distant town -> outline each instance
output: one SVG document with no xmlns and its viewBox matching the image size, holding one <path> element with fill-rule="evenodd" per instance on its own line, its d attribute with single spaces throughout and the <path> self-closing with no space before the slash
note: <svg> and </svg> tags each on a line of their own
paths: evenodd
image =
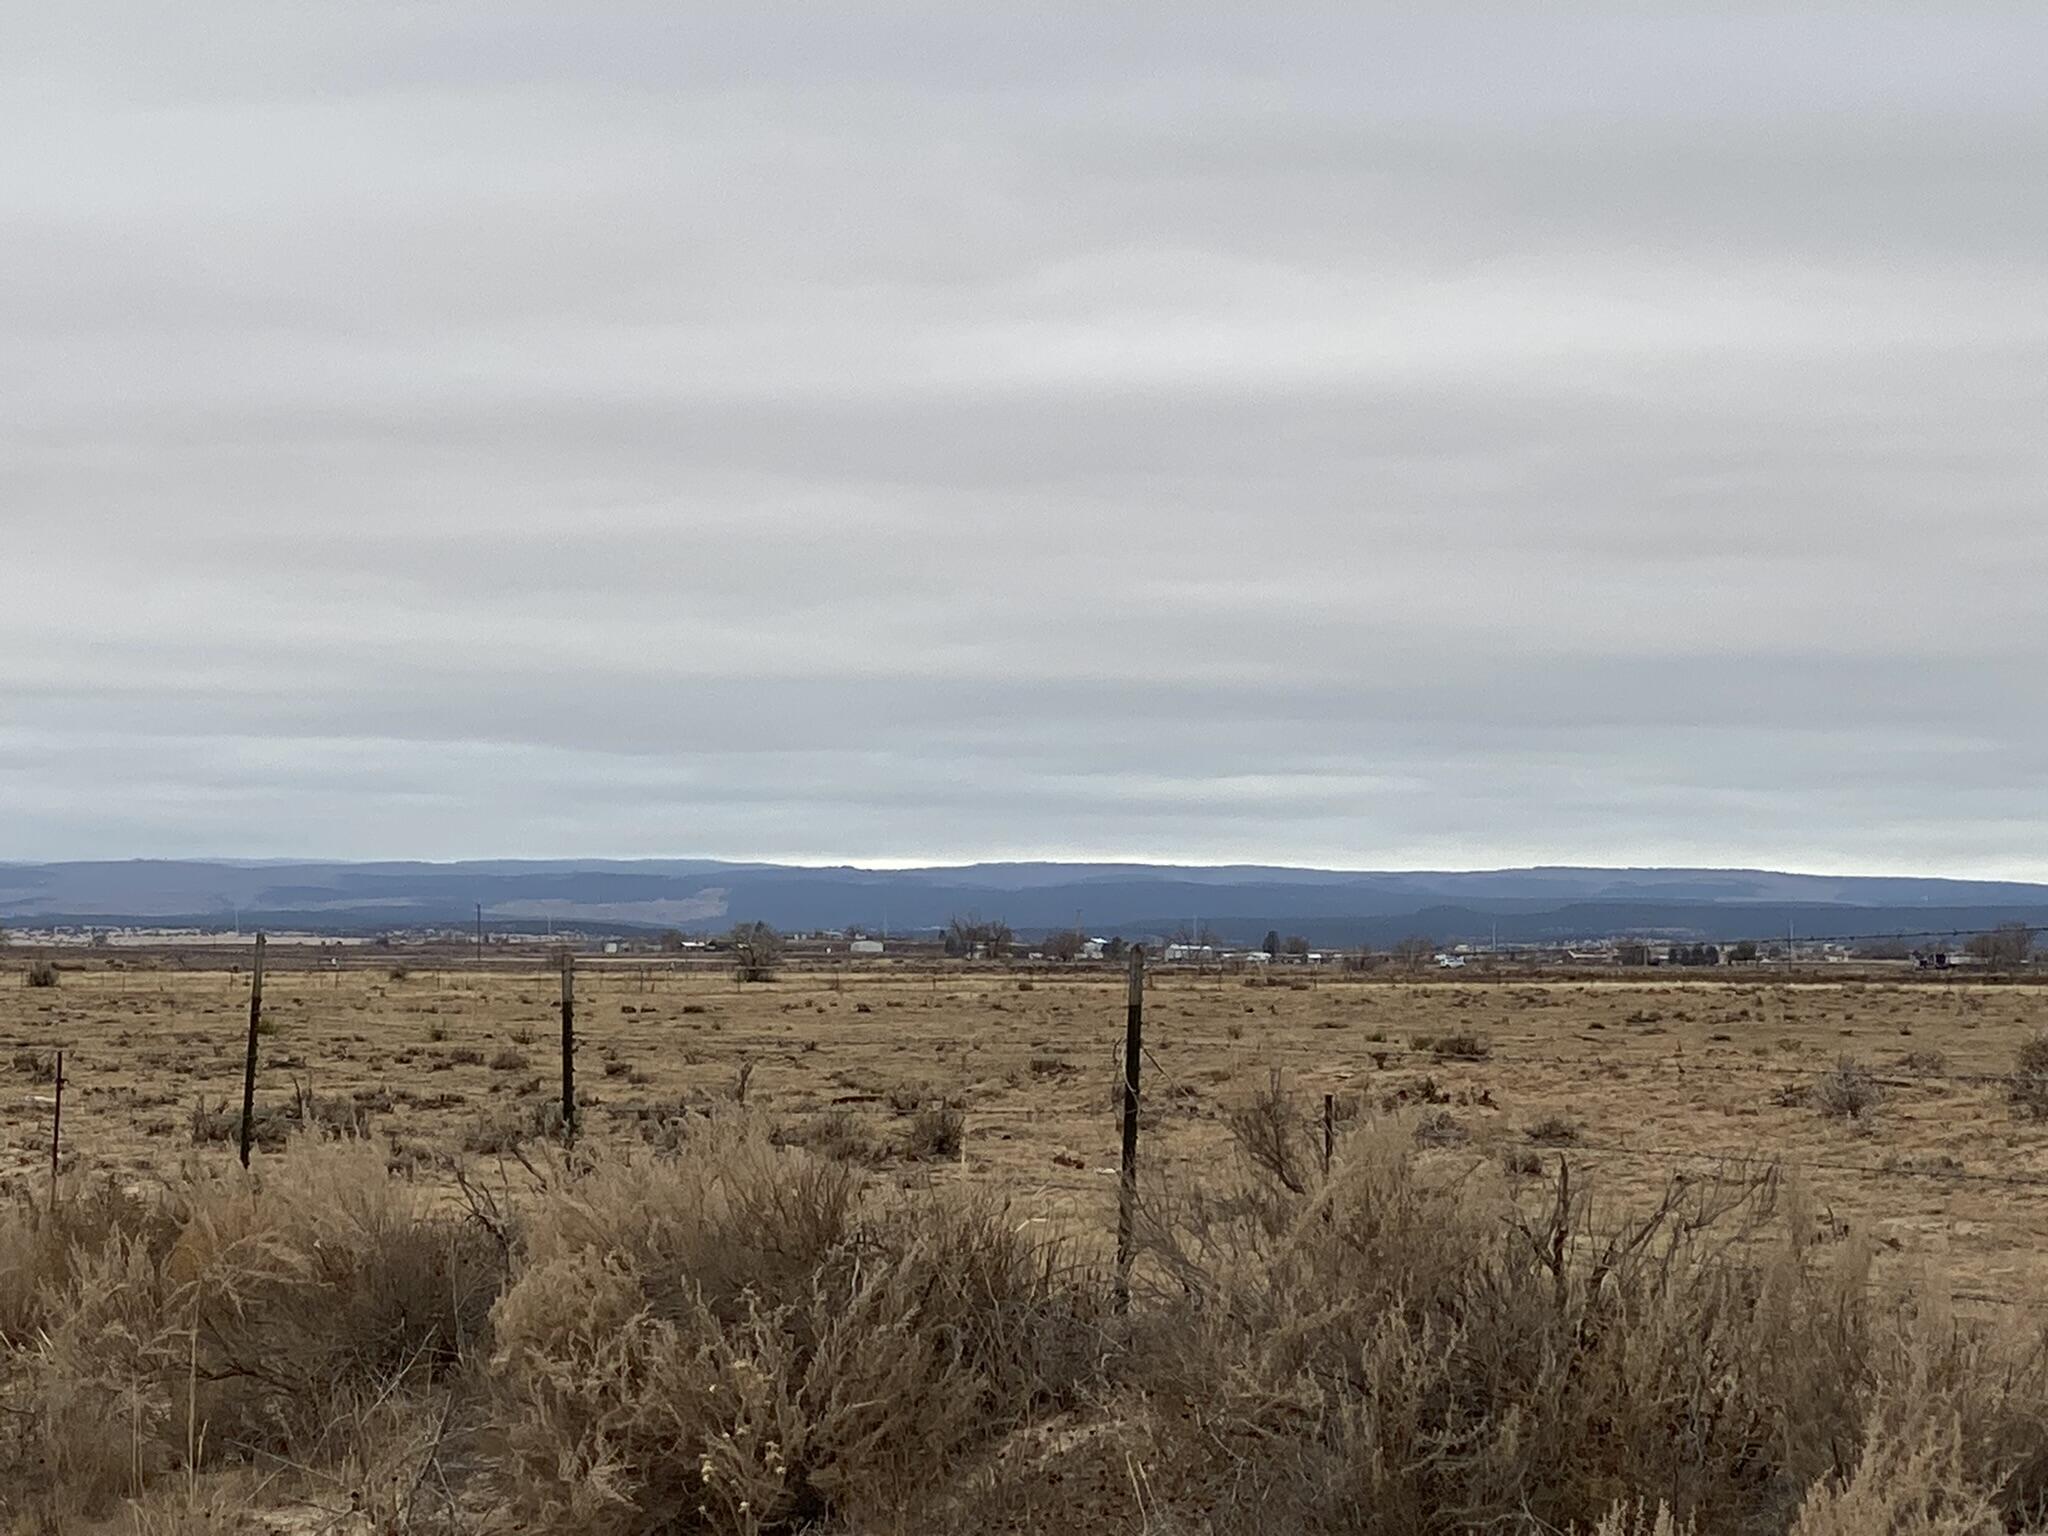
<svg viewBox="0 0 2048 1536">
<path fill-rule="evenodd" d="M 1207 930 L 1102 935 L 1077 929 L 1020 935 L 999 920 L 968 918 L 942 929 L 890 934 L 858 925 L 781 933 L 755 923 L 728 932 L 624 931 L 588 924 L 455 927 L 438 925 L 351 934 L 287 929 L 265 930 L 268 944 L 341 963 L 398 951 L 466 955 L 478 961 L 566 949 L 595 959 L 719 963 L 736 949 L 736 934 L 773 941 L 778 957 L 795 963 L 864 960 L 1021 962 L 1050 965 L 1121 965 L 1136 946 L 1154 963 L 1237 973 L 1278 966 L 1354 972 L 1502 969 L 1678 969 L 1869 964 L 1918 969 L 2009 968 L 2036 963 L 2036 929 L 2020 923 L 1939 939 L 1881 936 L 1857 940 L 1784 938 L 1715 944 L 1636 934 L 1597 935 L 1552 944 L 1460 942 L 1441 945 L 1420 934 L 1389 946 L 1316 947 L 1300 936 L 1269 932 L 1261 943 L 1233 943 Z M 0 929 L 0 948 L 105 951 L 214 951 L 249 942 L 255 930 L 177 926 L 55 925 Z"/>
</svg>

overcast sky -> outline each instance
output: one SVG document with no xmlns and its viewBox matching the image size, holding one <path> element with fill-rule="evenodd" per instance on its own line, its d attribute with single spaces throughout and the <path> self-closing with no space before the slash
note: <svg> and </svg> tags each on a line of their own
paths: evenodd
<svg viewBox="0 0 2048 1536">
<path fill-rule="evenodd" d="M 1055 854 L 1382 867 L 1681 862 L 2048 878 L 2048 19 L 2040 5 L 1810 8 L 1369 7 L 1019 11 L 687 4 L 83 3 L 9 13 L 0 80 L 0 859 L 193 855 L 384 857 L 705 855 L 896 862 Z"/>
</svg>

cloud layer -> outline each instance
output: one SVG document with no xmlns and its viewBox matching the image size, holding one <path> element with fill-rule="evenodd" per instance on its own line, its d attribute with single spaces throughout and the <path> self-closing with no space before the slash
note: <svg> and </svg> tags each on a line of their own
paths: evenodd
<svg viewBox="0 0 2048 1536">
<path fill-rule="evenodd" d="M 2048 197 L 2047 21 L 2032 7 L 1867 7 L 1807 15 L 1336 8 L 1207 20 L 1174 12 L 903 10 L 341 4 L 47 7 L 1 61 L 0 546 L 0 858 L 200 854 L 415 857 L 676 854 L 904 861 L 1043 854 L 1380 866 L 1672 861 L 2047 877 L 2048 673 Z"/>
</svg>

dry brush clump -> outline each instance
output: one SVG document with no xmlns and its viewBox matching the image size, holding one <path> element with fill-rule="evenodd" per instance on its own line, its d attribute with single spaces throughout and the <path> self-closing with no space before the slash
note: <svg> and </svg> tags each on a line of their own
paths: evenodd
<svg viewBox="0 0 2048 1536">
<path fill-rule="evenodd" d="M 1854 1058 L 1844 1055 L 1834 1067 L 1816 1079 L 1809 1090 L 1807 1102 L 1824 1115 L 1851 1120 L 1864 1120 L 1883 1104 L 1884 1091 L 1869 1069 Z"/>
<path fill-rule="evenodd" d="M 245 1172 L 192 1172 L 151 1200 L 104 1189 L 76 1192 L 54 1208 L 19 1205 L 0 1219 L 0 1515 L 62 1523 L 100 1512 L 170 1477 L 268 1457 L 279 1464 L 326 1461 L 337 1452 L 336 1431 L 382 1402 L 429 1393 L 487 1333 L 490 1305 L 502 1286 L 502 1255 L 476 1229 L 437 1212 L 424 1193 L 387 1176 L 382 1155 L 366 1143 L 308 1143 Z"/>
<path fill-rule="evenodd" d="M 1984 1532 L 2031 1528 L 2048 1494 L 2048 1370 L 2037 1338 L 1959 1326 L 1940 1299 L 1892 1293 L 1872 1278 L 1870 1246 L 1853 1238 L 1818 1248 L 1812 1211 L 1768 1174 L 1674 1182 L 1661 1202 L 1623 1222 L 1603 1223 L 1565 1161 L 1551 1180 L 1516 1187 L 1455 1152 L 1416 1153 L 1406 1124 L 1392 1120 L 1349 1136 L 1332 1176 L 1298 1192 L 1273 1173 L 1154 1207 L 1144 1269 L 1154 1285 L 1122 1369 L 1130 1439 L 1147 1447 L 1147 1494 L 1157 1507 L 1220 1511 L 1206 1529 L 1384 1533 L 1693 1530 L 1702 1536 L 1863 1531 Z"/>
<path fill-rule="evenodd" d="M 525 1148 L 453 1203 L 386 1173 L 373 1144 L 297 1139 L 249 1173 L 192 1166 L 157 1196 L 77 1188 L 60 1203 L 0 1208 L 0 1528 L 67 1529 L 133 1501 L 121 1527 L 150 1535 L 268 1526 L 296 1470 L 329 1509 L 355 1495 L 374 1529 L 548 1530 L 570 1536 L 883 1530 L 955 1533 L 1083 1528 L 1444 1536 L 1476 1530 L 1616 1536 L 1846 1536 L 1849 1531 L 1971 1535 L 2037 1529 L 2048 1502 L 2048 1367 L 2039 1337 L 1960 1320 L 1930 1285 L 1894 1290 L 1872 1272 L 1873 1245 L 1837 1231 L 1765 1170 L 1676 1182 L 1645 1210 L 1604 1219 L 1564 1152 L 1512 1182 L 1471 1148 L 1418 1148 L 1409 1113 L 1348 1122 L 1329 1171 L 1277 1080 L 1238 1113 L 1242 1164 L 1184 1192 L 1149 1190 L 1129 1316 L 1114 1314 L 1108 1279 L 1015 1209 L 954 1189 L 899 1190 L 848 1161 L 785 1145 L 744 1111 L 691 1117 L 666 1151 Z"/>
<path fill-rule="evenodd" d="M 1268 1083 L 1225 1111 L 1225 1120 L 1238 1149 L 1253 1166 L 1297 1196 L 1307 1192 L 1316 1160 L 1307 1132 L 1304 1110 L 1283 1086 L 1279 1069 L 1271 1070 Z"/>
<path fill-rule="evenodd" d="M 944 1101 L 936 1101 L 922 1107 L 912 1116 L 904 1138 L 904 1153 L 912 1158 L 932 1159 L 958 1157 L 965 1141 L 966 1119 L 964 1109 Z"/>
<path fill-rule="evenodd" d="M 487 1371 L 493 1421 L 503 1426 L 493 1478 L 501 1502 L 525 1528 L 594 1533 L 797 1530 L 824 1521 L 891 1529 L 931 1504 L 968 1455 L 1075 1398 L 1102 1352 L 1101 1287 L 1069 1282 L 1059 1248 L 1026 1235 L 997 1204 L 947 1196 L 871 1208 L 851 1170 L 773 1145 L 748 1128 L 710 1128 L 689 1159 L 628 1161 L 596 1179 L 553 1186 L 530 1217 L 520 1269 L 496 1312 L 497 1348 Z"/>
<path fill-rule="evenodd" d="M 2024 1040 L 2016 1053 L 2013 1071 L 2008 1080 L 2008 1096 L 2017 1114 L 2033 1119 L 2048 1119 L 2048 1033 L 2036 1032 Z"/>
</svg>

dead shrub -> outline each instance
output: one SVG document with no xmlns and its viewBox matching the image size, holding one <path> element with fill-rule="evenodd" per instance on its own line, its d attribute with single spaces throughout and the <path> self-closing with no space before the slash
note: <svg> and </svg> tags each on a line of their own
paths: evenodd
<svg viewBox="0 0 2048 1536">
<path fill-rule="evenodd" d="M 907 1156 L 930 1159 L 959 1156 L 964 1143 L 965 1111 L 945 1102 L 933 1102 L 914 1113 L 905 1134 L 904 1150 Z"/>
<path fill-rule="evenodd" d="M 33 988 L 51 988 L 58 985 L 59 971 L 54 962 L 46 959 L 37 959 L 29 962 L 23 973 L 24 985 Z"/>
<path fill-rule="evenodd" d="M 142 1536 L 191 1536 L 278 1524 L 276 1468 L 298 1466 L 325 1506 L 353 1494 L 367 1530 L 544 1530 L 572 1535 L 1108 1529 L 1425 1536 L 1544 1531 L 1606 1536 L 1991 1535 L 2037 1528 L 2048 1499 L 2048 1359 L 2026 1314 L 1971 1321 L 1922 1277 L 1893 1282 L 1866 1234 L 1826 1229 L 1803 1190 L 1737 1167 L 1676 1180 L 1650 1202 L 1593 1200 L 1566 1154 L 1419 1155 L 1407 1116 L 1353 1126 L 1342 1163 L 1298 1192 L 1253 1156 L 1183 1186 L 1164 1169 L 1146 1188 L 1129 1315 L 1111 1318 L 1108 1285 L 1011 1208 L 955 1190 L 872 1187 L 848 1164 L 776 1143 L 725 1104 L 661 1156 L 525 1150 L 506 1203 L 464 1180 L 471 1220 L 385 1173 L 379 1146 L 306 1142 L 248 1172 L 189 1170 L 156 1196 L 81 1185 L 56 1204 L 0 1203 L 0 1530 L 91 1530 L 109 1512 Z M 412 1503 L 421 1487 L 443 1488 L 438 1521 Z"/>
<path fill-rule="evenodd" d="M 1297 1195 L 1307 1192 L 1313 1158 L 1301 1108 L 1284 1088 L 1278 1069 L 1272 1070 L 1267 1085 L 1225 1112 L 1225 1123 L 1238 1148 L 1251 1165 Z"/>
<path fill-rule="evenodd" d="M 551 1098 L 535 1101 L 521 1107 L 478 1117 L 465 1131 L 463 1145 L 464 1151 L 489 1156 L 516 1154 L 530 1142 L 558 1140 L 562 1137 L 562 1117 L 560 1101 Z"/>
<path fill-rule="evenodd" d="M 321 1462 L 340 1450 L 334 1440 L 347 1403 L 422 1389 L 452 1368 L 465 1347 L 488 1339 L 489 1307 L 503 1283 L 498 1248 L 386 1173 L 381 1152 L 361 1142 L 299 1146 L 288 1158 L 217 1176 L 191 1174 L 154 1202 L 108 1192 L 59 1212 L 0 1222 L 0 1415 L 0 1511 L 33 1509 L 55 1522 L 104 1510 L 198 1454 L 205 1466 L 254 1454 Z"/>
<path fill-rule="evenodd" d="M 492 1478 L 509 1513 L 526 1528 L 598 1533 L 679 1530 L 749 1532 L 828 1524 L 894 1529 L 965 1453 L 1021 1424 L 1032 1410 L 1070 1401 L 1096 1358 L 1093 1303 L 1062 1281 L 1059 1250 L 1024 1237 L 998 1205 L 937 1197 L 856 1217 L 858 1184 L 846 1171 L 742 1131 L 720 1130 L 686 1162 L 612 1165 L 599 1180 L 563 1181 L 546 1192 L 521 1269 L 496 1311 L 498 1346 L 487 1377 L 493 1406 Z"/>
<path fill-rule="evenodd" d="M 931 1089 L 924 1085 L 898 1085 L 887 1090 L 884 1097 L 892 1111 L 899 1116 L 913 1114 L 923 1107 L 932 1097 Z"/>
<path fill-rule="evenodd" d="M 845 1109 L 837 1109 L 803 1117 L 776 1129 L 771 1138 L 777 1145 L 802 1147 L 817 1156 L 849 1163 L 864 1164 L 877 1160 L 878 1150 L 857 1115 Z"/>
<path fill-rule="evenodd" d="M 1603 1220 L 1564 1158 L 1546 1184 L 1508 1181 L 1459 1163 L 1417 1160 L 1392 1123 L 1356 1132 L 1332 1184 L 1304 1198 L 1269 1179 L 1155 1208 L 1143 1267 L 1148 1305 L 1135 1315 L 1117 1443 L 1143 1447 L 1147 1501 L 1167 1509 L 1244 1512 L 1203 1528 L 1445 1536 L 1475 1530 L 1735 1535 L 1793 1529 L 1805 1536 L 1904 1530 L 1978 1535 L 2027 1525 L 2043 1489 L 2044 1454 L 2024 1426 L 2048 1405 L 2048 1372 L 2038 1351 L 1993 1329 L 1958 1332 L 1946 1308 L 1873 1301 L 1869 1243 L 1813 1252 L 1814 1211 L 1767 1172 L 1675 1181 L 1649 1211 Z M 1859 1467 L 1858 1448 L 1890 1470 L 1829 1524 L 1841 1469 Z M 1669 1507 L 1645 1517 L 1629 1501 L 1653 1493 Z M 1978 1375 L 1995 1356 L 2011 1373 L 1992 1386 Z"/>
<path fill-rule="evenodd" d="M 2035 1120 L 2048 1119 L 2048 1033 L 2036 1032 L 2023 1041 L 2015 1055 L 2014 1067 L 2007 1084 L 2008 1098 L 2017 1113 Z"/>
<path fill-rule="evenodd" d="M 1436 1110 L 1421 1117 L 1414 1127 L 1414 1139 L 1419 1146 L 1440 1147 L 1462 1145 L 1470 1140 L 1470 1131 L 1447 1110 Z"/>
<path fill-rule="evenodd" d="M 1524 1133 L 1526 1139 L 1533 1144 L 1545 1146 L 1568 1146 L 1576 1143 L 1581 1137 L 1582 1127 L 1567 1115 L 1553 1113 L 1546 1116 L 1527 1127 Z"/>
<path fill-rule="evenodd" d="M 292 1097 L 286 1102 L 259 1101 L 252 1107 L 251 1145 L 272 1151 L 282 1150 L 297 1136 L 360 1139 L 372 1134 L 374 1112 L 391 1107 L 389 1099 L 351 1097 L 347 1099 L 316 1095 L 309 1086 L 294 1079 Z M 202 1095 L 195 1103 L 188 1119 L 190 1143 L 195 1146 L 240 1142 L 241 1108 L 224 1099 L 211 1105 Z"/>
<path fill-rule="evenodd" d="M 1842 1056 L 1831 1070 L 1820 1075 L 1812 1084 L 1808 1102 L 1820 1113 L 1830 1117 L 1857 1120 L 1872 1114 L 1883 1102 L 1884 1092 L 1867 1067 L 1849 1056 Z"/>
<path fill-rule="evenodd" d="M 1491 1055 L 1491 1042 L 1487 1037 L 1475 1031 L 1463 1030 L 1444 1034 L 1416 1042 L 1418 1048 L 1428 1048 L 1438 1062 L 1455 1061 L 1474 1062 L 1488 1060 Z"/>
</svg>

